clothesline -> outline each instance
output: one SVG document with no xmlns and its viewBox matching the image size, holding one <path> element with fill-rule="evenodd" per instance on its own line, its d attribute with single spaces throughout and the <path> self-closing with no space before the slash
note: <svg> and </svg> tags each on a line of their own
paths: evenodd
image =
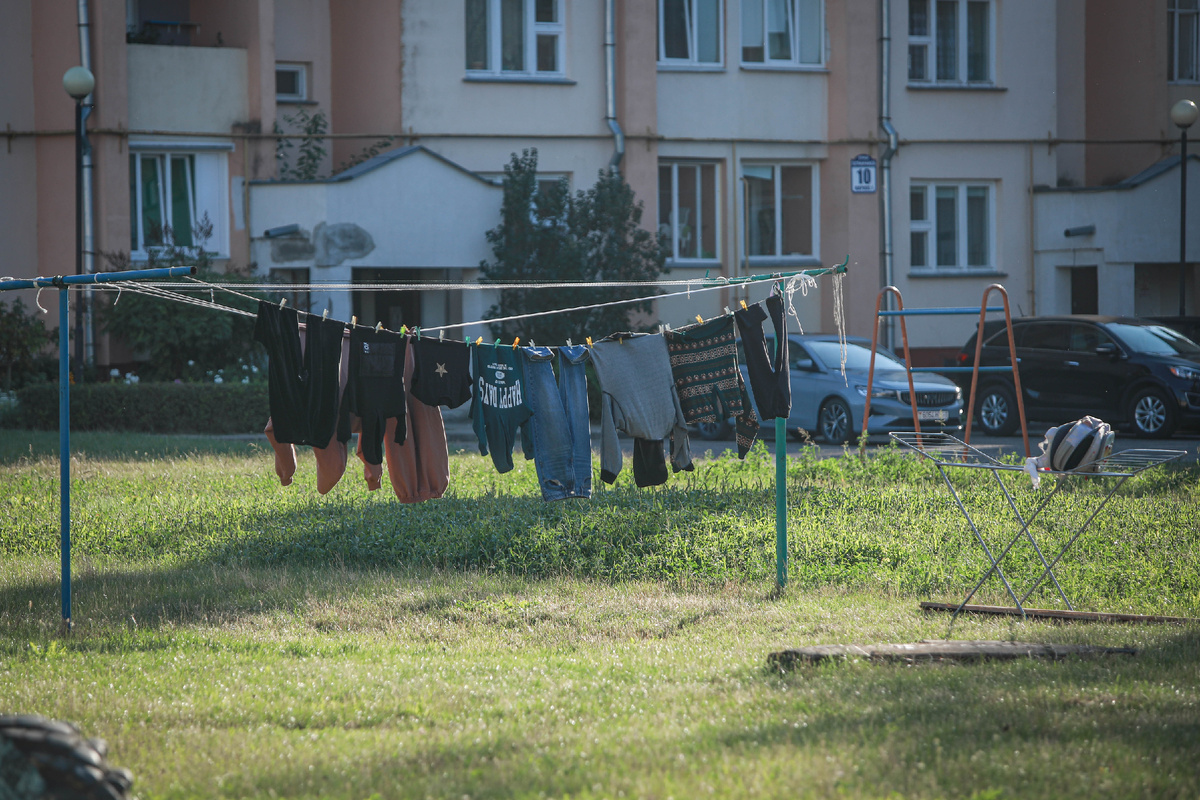
<svg viewBox="0 0 1200 800">
<path fill-rule="evenodd" d="M 588 288 L 650 286 L 685 286 L 683 290 L 571 307 L 420 328 L 424 331 L 448 331 L 484 324 L 500 323 L 664 299 L 748 284 L 753 280 L 772 280 L 786 286 L 783 291 L 788 301 L 788 313 L 799 321 L 791 298 L 797 290 L 806 295 L 809 288 L 816 288 L 815 275 L 832 274 L 835 278 L 835 305 L 834 314 L 840 332 L 843 326 L 841 305 L 842 295 L 839 278 L 844 277 L 844 264 L 837 267 L 801 271 L 785 276 L 765 276 L 743 279 L 712 278 L 664 281 L 510 284 L 473 284 L 451 285 L 457 288 Z M 213 296 L 216 289 L 256 302 L 262 299 L 231 288 L 254 290 L 260 286 L 281 289 L 298 290 L 299 284 L 253 284 L 210 282 L 186 277 L 184 282 L 115 282 L 96 285 L 102 290 L 118 292 L 117 303 L 123 290 L 161 299 L 253 318 L 256 313 L 215 302 Z M 363 284 L 305 284 L 325 288 L 363 288 Z M 209 301 L 182 293 L 188 291 L 210 291 Z M 414 284 L 410 286 L 430 290 L 438 285 Z M 371 284 L 366 286 L 385 286 L 395 291 L 398 284 Z M 710 285 L 695 286 L 698 282 Z"/>
</svg>

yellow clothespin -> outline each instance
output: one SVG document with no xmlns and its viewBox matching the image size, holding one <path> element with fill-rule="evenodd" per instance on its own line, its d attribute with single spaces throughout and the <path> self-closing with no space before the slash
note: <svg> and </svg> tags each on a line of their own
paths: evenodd
<svg viewBox="0 0 1200 800">
<path fill-rule="evenodd" d="M 358 316 L 352 315 L 350 323 L 351 327 L 355 327 L 357 323 L 357 317 Z"/>
<path fill-rule="evenodd" d="M 481 345 L 482 341 L 482 337 L 480 336 L 479 336 L 476 341 L 475 344 L 477 345 Z"/>
<path fill-rule="evenodd" d="M 741 301 L 740 299 L 740 305 L 743 310 L 747 310 L 748 308 L 746 302 L 743 298 Z"/>
<path fill-rule="evenodd" d="M 697 323 L 703 323 L 703 319 L 702 319 L 701 315 L 697 314 L 696 319 Z"/>
<path fill-rule="evenodd" d="M 593 346 L 593 341 L 591 337 L 589 336 L 590 337 L 586 337 L 586 343 L 589 347 Z"/>
<path fill-rule="evenodd" d="M 515 338 L 512 346 L 514 350 L 517 349 L 518 345 L 520 341 L 520 337 L 519 336 Z"/>
<path fill-rule="evenodd" d="M 382 324 L 381 320 L 379 323 L 378 321 L 375 327 L 375 331 L 377 332 L 381 332 L 383 328 Z"/>
</svg>

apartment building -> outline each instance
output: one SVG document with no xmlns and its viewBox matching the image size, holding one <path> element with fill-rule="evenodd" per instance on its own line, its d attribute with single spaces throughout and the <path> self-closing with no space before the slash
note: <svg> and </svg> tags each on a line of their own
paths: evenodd
<svg viewBox="0 0 1200 800">
<path fill-rule="evenodd" d="M 0 116 L 10 135 L 0 161 L 0 236 L 6 241 L 4 274 L 58 274 L 74 270 L 72 102 L 61 89 L 61 74 L 86 56 L 97 79 L 90 118 L 89 252 L 128 254 L 136 265 L 169 235 L 179 245 L 206 214 L 213 232 L 204 244 L 222 263 L 291 282 L 472 281 L 490 252 L 484 233 L 499 221 L 499 177 L 511 155 L 536 146 L 542 173 L 585 190 L 606 167 L 618 166 L 645 207 L 643 224 L 668 236 L 672 278 L 748 275 L 849 262 L 845 299 L 849 332 L 870 336 L 879 289 L 895 284 L 907 307 L 978 306 L 986 286 L 1002 284 L 1016 313 L 1083 312 L 1171 312 L 1178 272 L 1178 134 L 1168 115 L 1172 101 L 1197 95 L 1197 10 L 1181 0 L 904 0 L 80 0 L 75 4 L 30 2 L 15 5 L 0 38 Z M 491 301 L 484 292 L 313 293 L 301 300 L 345 318 L 428 326 L 479 319 Z M 278 134 L 319 113 L 329 126 L 315 179 L 279 181 Z M 909 318 L 908 334 L 922 361 L 937 364 L 968 335 L 971 318 Z M 746 295 L 733 289 L 658 303 L 659 318 L 674 323 L 717 312 Z M 804 330 L 834 329 L 828 280 L 796 304 Z M 1188 307 L 1194 314 L 1197 288 L 1188 267 Z M 102 365 L 111 355 L 98 336 L 93 357 Z M 874 168 L 874 184 L 851 171 L 864 163 Z M 1190 226 L 1200 231 L 1199 199 L 1191 204 Z M 102 268 L 105 256 L 95 255 L 84 268 Z"/>
</svg>

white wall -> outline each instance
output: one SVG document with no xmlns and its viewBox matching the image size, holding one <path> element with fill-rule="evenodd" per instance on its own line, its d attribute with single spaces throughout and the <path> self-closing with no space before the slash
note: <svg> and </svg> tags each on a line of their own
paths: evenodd
<svg viewBox="0 0 1200 800">
<path fill-rule="evenodd" d="M 245 123 L 250 115 L 247 92 L 248 78 L 246 50 L 238 48 L 209 48 L 130 44 L 127 48 L 129 84 L 129 127 L 133 130 L 165 130 L 228 135 L 235 123 Z"/>
</svg>

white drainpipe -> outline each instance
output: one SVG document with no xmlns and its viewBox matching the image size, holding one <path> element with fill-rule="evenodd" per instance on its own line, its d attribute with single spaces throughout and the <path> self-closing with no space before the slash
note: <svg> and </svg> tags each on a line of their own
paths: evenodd
<svg viewBox="0 0 1200 800">
<path fill-rule="evenodd" d="M 606 103 L 606 121 L 613 134 L 615 149 L 608 166 L 614 171 L 619 171 L 621 162 L 625 153 L 625 137 L 616 117 L 616 105 L 615 20 L 615 0 L 606 0 L 605 5 L 606 26 L 605 31 Z"/>
<path fill-rule="evenodd" d="M 82 155 L 82 180 L 83 208 L 82 223 L 83 272 L 88 273 L 95 272 L 93 177 L 93 158 L 90 145 Z M 80 65 L 92 72 L 92 65 L 90 39 L 90 23 L 88 0 L 77 0 L 78 29 L 80 53 Z M 90 288 L 85 291 L 86 302 L 84 338 L 87 364 L 95 364 L 95 346 L 93 303 L 93 293 Z M 94 92 L 82 100 L 85 105 L 94 103 Z M 91 109 L 85 109 L 85 121 L 86 113 Z"/>
<path fill-rule="evenodd" d="M 893 224 L 893 211 L 891 191 L 891 162 L 899 147 L 899 134 L 891 123 L 890 106 L 890 67 L 891 47 L 890 24 L 890 0 L 881 0 L 881 37 L 880 126 L 887 135 L 887 145 L 880 158 L 880 188 L 882 208 L 882 236 L 883 276 L 886 285 L 894 285 Z M 894 341 L 892 317 L 888 317 L 885 333 L 886 345 L 891 347 Z M 884 299 L 888 310 L 892 307 L 892 295 L 890 291 Z"/>
</svg>

